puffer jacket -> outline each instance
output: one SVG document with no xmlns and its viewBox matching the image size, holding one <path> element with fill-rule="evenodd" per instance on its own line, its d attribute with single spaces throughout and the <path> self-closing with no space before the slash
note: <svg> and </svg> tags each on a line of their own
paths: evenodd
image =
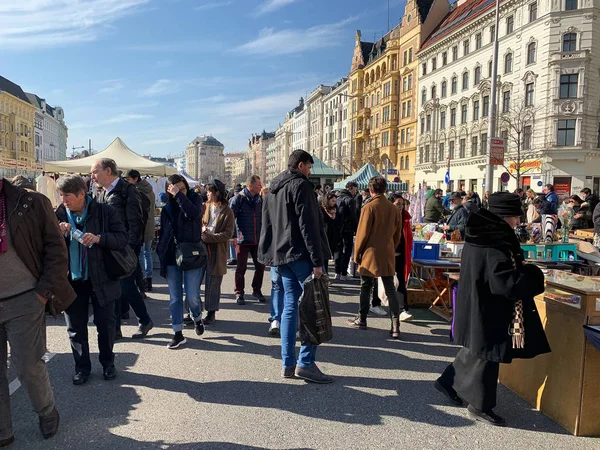
<svg viewBox="0 0 600 450">
<path fill-rule="evenodd" d="M 231 200 L 230 206 L 235 216 L 236 229 L 237 235 L 232 236 L 238 239 L 238 244 L 243 245 L 258 245 L 262 226 L 262 216 L 263 200 L 258 193 L 254 198 L 246 187 L 242 192 Z"/>
<path fill-rule="evenodd" d="M 155 223 L 154 219 L 155 215 L 155 207 L 156 201 L 154 192 L 152 186 L 145 180 L 140 180 L 136 185 L 137 189 L 141 192 L 142 195 L 146 195 L 150 201 L 150 205 L 147 212 L 147 219 L 144 230 L 143 243 L 151 241 L 155 238 Z"/>
<path fill-rule="evenodd" d="M 108 277 L 105 265 L 105 251 L 118 250 L 127 245 L 128 235 L 115 209 L 109 205 L 99 204 L 93 199 L 88 211 L 88 215 L 85 226 L 86 232 L 100 236 L 100 243 L 88 248 L 88 267 L 89 275 L 94 291 L 101 306 L 107 305 L 121 296 L 121 286 L 119 280 L 113 280 Z M 67 211 L 63 204 L 56 209 L 56 216 L 59 222 L 68 222 Z M 65 241 L 68 249 L 70 244 L 71 236 L 66 236 Z"/>
</svg>

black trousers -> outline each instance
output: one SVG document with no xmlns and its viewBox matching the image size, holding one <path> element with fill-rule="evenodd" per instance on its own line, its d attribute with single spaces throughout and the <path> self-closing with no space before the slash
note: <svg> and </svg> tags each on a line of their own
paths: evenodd
<svg viewBox="0 0 600 450">
<path fill-rule="evenodd" d="M 347 274 L 348 267 L 352 254 L 354 233 L 343 233 L 340 238 L 334 255 L 335 267 L 335 272 L 342 275 L 346 276 Z"/>
<path fill-rule="evenodd" d="M 448 366 L 441 376 L 441 383 L 445 386 L 454 388 L 461 398 L 477 409 L 484 411 L 488 411 L 492 409 L 496 406 L 498 378 L 499 372 L 499 363 L 489 361 L 480 359 L 473 355 L 469 349 L 463 347 L 458 353 L 453 363 Z"/>
<path fill-rule="evenodd" d="M 94 323 L 98 332 L 99 361 L 103 368 L 114 366 L 114 355 L 113 350 L 115 335 L 115 301 L 104 306 L 100 305 L 93 289 L 91 281 L 71 281 L 77 296 L 74 302 L 65 310 L 65 318 L 72 351 L 75 362 L 75 371 L 90 375 L 91 365 L 88 336 L 88 324 L 89 304 L 91 300 L 93 309 Z"/>
<path fill-rule="evenodd" d="M 405 259 L 403 255 L 397 255 L 395 258 L 395 267 L 396 273 L 399 283 L 397 290 L 399 293 L 401 298 L 400 299 L 401 303 L 403 300 L 403 307 L 404 311 L 409 311 L 408 300 L 408 294 L 406 286 L 405 275 Z"/>
<path fill-rule="evenodd" d="M 360 298 L 360 302 L 359 313 L 361 320 L 365 320 L 369 312 L 371 301 L 371 296 L 376 279 L 372 277 L 361 275 Z M 393 318 L 398 318 L 400 313 L 400 307 L 398 294 L 394 286 L 393 277 L 382 277 L 382 281 L 389 300 L 389 307 Z"/>
<path fill-rule="evenodd" d="M 149 315 L 143 298 L 136 284 L 137 271 L 135 271 L 128 277 L 120 280 L 122 294 L 120 298 L 116 300 L 115 312 L 116 316 L 116 331 L 121 333 L 121 322 L 122 304 L 128 302 L 136 315 L 141 325 L 146 326 L 151 320 Z M 134 251 L 139 260 L 140 247 L 134 249 Z"/>
</svg>

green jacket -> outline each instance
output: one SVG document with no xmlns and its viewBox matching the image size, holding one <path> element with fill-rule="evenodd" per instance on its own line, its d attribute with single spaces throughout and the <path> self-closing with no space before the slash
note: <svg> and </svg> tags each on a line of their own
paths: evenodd
<svg viewBox="0 0 600 450">
<path fill-rule="evenodd" d="M 442 199 L 437 198 L 433 196 L 426 201 L 425 211 L 423 219 L 424 222 L 433 223 L 437 223 L 447 211 L 445 209 L 442 204 Z"/>
</svg>

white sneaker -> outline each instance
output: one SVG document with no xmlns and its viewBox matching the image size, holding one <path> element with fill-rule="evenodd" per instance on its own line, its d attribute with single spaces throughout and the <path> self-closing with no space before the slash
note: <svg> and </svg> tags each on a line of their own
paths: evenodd
<svg viewBox="0 0 600 450">
<path fill-rule="evenodd" d="M 280 334 L 280 322 L 277 320 L 273 320 L 270 325 L 269 332 L 268 330 L 269 335 L 274 336 L 279 336 Z"/>
<path fill-rule="evenodd" d="M 370 312 L 376 315 L 381 316 L 385 316 L 388 314 L 386 310 L 383 307 L 379 306 L 371 307 L 373 306 L 370 307 Z"/>
<path fill-rule="evenodd" d="M 339 275 L 336 273 L 334 274 L 330 277 L 331 280 L 335 280 L 339 279 L 340 275 Z"/>
<path fill-rule="evenodd" d="M 411 321 L 413 319 L 413 315 L 406 311 L 403 311 L 400 315 L 400 321 L 405 322 Z"/>
</svg>

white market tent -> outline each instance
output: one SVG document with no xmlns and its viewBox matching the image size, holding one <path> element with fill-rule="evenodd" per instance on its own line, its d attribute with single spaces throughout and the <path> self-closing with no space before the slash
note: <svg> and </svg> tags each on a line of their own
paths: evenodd
<svg viewBox="0 0 600 450">
<path fill-rule="evenodd" d="M 182 171 L 181 170 L 180 175 L 184 177 L 188 183 L 189 187 L 193 187 L 200 184 L 201 183 L 191 177 L 186 171 Z"/>
<path fill-rule="evenodd" d="M 54 161 L 44 163 L 44 171 L 56 173 L 74 173 L 85 174 L 89 173 L 92 165 L 101 158 L 110 158 L 116 161 L 118 169 L 125 172 L 131 169 L 138 170 L 141 175 L 152 175 L 160 177 L 171 175 L 177 173 L 176 169 L 150 160 L 138 155 L 134 152 L 118 137 L 104 150 L 91 156 L 85 158 L 62 161 Z"/>
</svg>

